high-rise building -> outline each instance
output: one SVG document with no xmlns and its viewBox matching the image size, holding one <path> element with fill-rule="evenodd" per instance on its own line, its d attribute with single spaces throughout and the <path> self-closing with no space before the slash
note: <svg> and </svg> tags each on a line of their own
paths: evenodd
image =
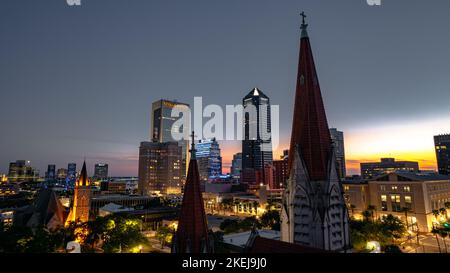
<svg viewBox="0 0 450 273">
<path fill-rule="evenodd" d="M 46 176 L 47 181 L 54 181 L 56 178 L 56 165 L 52 164 L 50 164 L 47 169 Z"/>
<path fill-rule="evenodd" d="M 211 176 L 212 177 L 218 176 L 222 174 L 222 162 L 221 151 L 218 143 L 214 137 L 213 139 L 199 140 L 199 142 L 195 144 L 196 150 L 196 155 L 198 166 L 201 182 L 207 182 Z"/>
<path fill-rule="evenodd" d="M 39 177 L 39 171 L 34 168 L 30 165 L 30 161 L 20 160 L 15 161 L 17 162 L 12 162 L 9 164 L 9 168 L 8 177 L 9 182 L 17 182 L 32 181 L 36 181 Z"/>
<path fill-rule="evenodd" d="M 56 176 L 57 180 L 61 181 L 65 181 L 68 175 L 68 170 L 64 168 L 59 168 L 57 171 L 57 172 Z"/>
<path fill-rule="evenodd" d="M 83 222 L 87 222 L 89 219 L 89 215 L 91 200 L 91 188 L 89 179 L 87 173 L 86 167 L 86 163 L 84 162 L 80 176 L 77 181 L 75 186 L 73 199 L 71 208 L 68 217 L 66 221 L 66 226 L 71 222 L 79 221 Z"/>
<path fill-rule="evenodd" d="M 408 161 L 397 161 L 393 158 L 381 158 L 381 162 L 360 163 L 361 171 L 361 176 L 365 179 L 371 179 L 384 174 L 393 172 L 398 171 L 402 171 L 419 172 L 419 166 L 418 162 Z"/>
<path fill-rule="evenodd" d="M 448 175 L 450 175 L 450 134 L 444 134 L 446 135 L 442 135 L 434 136 L 434 138 L 436 153 L 438 169 L 439 174 Z"/>
<path fill-rule="evenodd" d="M 284 188 L 287 181 L 289 177 L 288 166 L 288 162 L 287 157 L 286 159 L 278 160 L 274 160 L 272 164 L 273 164 L 274 170 L 274 183 L 273 185 L 269 185 L 271 189 L 279 189 Z"/>
<path fill-rule="evenodd" d="M 233 155 L 233 157 L 230 171 L 232 177 L 239 179 L 241 178 L 242 166 L 242 153 L 237 153 Z"/>
<path fill-rule="evenodd" d="M 263 169 L 266 164 L 271 164 L 273 159 L 271 136 L 271 123 L 270 100 L 262 91 L 257 88 L 255 88 L 245 96 L 243 100 L 244 114 L 244 139 L 242 142 L 242 172 L 241 181 L 251 187 L 259 187 L 259 181 L 257 181 L 257 177 L 258 173 L 264 173 Z M 262 178 L 264 182 L 264 174 Z"/>
<path fill-rule="evenodd" d="M 76 178 L 76 163 L 70 163 L 68 164 L 67 173 L 68 181 L 70 182 L 74 182 Z"/>
<path fill-rule="evenodd" d="M 184 133 L 185 132 L 190 132 L 190 119 L 186 120 L 186 128 L 175 128 L 174 124 L 180 117 L 171 117 L 172 111 L 176 106 L 180 111 L 190 111 L 189 104 L 173 101 L 161 99 L 157 101 L 153 102 L 152 106 L 151 129 L 151 133 L 150 140 L 162 143 L 169 142 L 178 142 L 182 149 L 182 170 L 183 174 L 182 177 L 184 182 L 186 174 L 186 162 L 189 162 L 189 140 L 187 139 L 178 140 L 173 138 L 172 132 L 181 132 L 182 129 Z"/>
<path fill-rule="evenodd" d="M 192 144 L 190 160 L 183 198 L 179 216 L 178 228 L 172 241 L 172 253 L 210 253 L 214 252 L 214 245 L 213 238 L 209 231 L 204 207 L 204 203 L 200 187 L 200 176 L 197 163 L 194 139 L 194 134 L 192 134 Z"/>
<path fill-rule="evenodd" d="M 182 157 L 182 147 L 176 142 L 168 142 L 164 143 L 152 142 L 141 142 L 139 153 L 139 192 L 143 195 L 149 195 L 153 193 L 158 193 L 163 194 L 181 192 L 182 186 L 182 171 L 181 167 Z"/>
<path fill-rule="evenodd" d="M 99 180 L 103 180 L 108 178 L 108 164 L 104 163 L 98 163 L 96 164 L 95 165 L 94 174 L 94 178 Z"/>
<path fill-rule="evenodd" d="M 344 137 L 344 133 L 341 131 L 339 131 L 335 128 L 330 128 L 330 133 L 333 145 L 335 157 L 336 157 L 336 163 L 338 171 L 338 174 L 341 179 L 344 179 L 346 176 L 346 169 L 345 154 Z"/>
<path fill-rule="evenodd" d="M 295 98 L 291 142 L 288 160 L 288 167 L 289 177 L 283 197 L 281 217 L 281 240 L 287 242 L 330 251 L 344 251 L 350 248 L 348 214 L 339 177 L 337 172 L 335 156 L 317 74 L 307 30 L 307 25 L 304 18 L 301 27 L 300 51 Z"/>
</svg>

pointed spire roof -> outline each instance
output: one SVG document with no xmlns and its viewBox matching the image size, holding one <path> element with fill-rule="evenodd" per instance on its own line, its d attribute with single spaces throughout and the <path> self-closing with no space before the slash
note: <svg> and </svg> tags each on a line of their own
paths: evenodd
<svg viewBox="0 0 450 273">
<path fill-rule="evenodd" d="M 300 52 L 295 99 L 293 122 L 290 149 L 289 155 L 294 155 L 297 146 L 299 150 L 299 154 L 304 161 L 307 169 L 310 180 L 323 180 L 327 179 L 328 173 L 328 164 L 331 154 L 332 144 L 320 87 L 312 52 L 309 38 L 306 30 L 308 25 L 305 22 L 306 15 L 302 12 L 303 21 L 301 29 L 302 31 L 300 42 Z M 291 169 L 293 164 L 294 156 L 289 156 L 289 169 Z"/>
<path fill-rule="evenodd" d="M 86 162 L 84 161 L 83 165 L 77 185 L 80 186 L 89 186 L 89 179 L 87 173 L 86 166 Z"/>
<path fill-rule="evenodd" d="M 256 88 L 252 89 L 244 98 L 244 100 L 250 98 L 257 97 L 268 98 L 260 89 Z"/>
<path fill-rule="evenodd" d="M 205 252 L 205 246 L 208 250 L 209 244 L 207 220 L 205 213 L 203 199 L 200 187 L 200 177 L 197 162 L 195 155 L 194 133 L 192 133 L 192 140 L 191 157 L 189 165 L 188 174 L 184 190 L 184 194 L 179 219 L 178 228 L 176 233 L 175 248 L 178 253 L 201 253 Z"/>
</svg>

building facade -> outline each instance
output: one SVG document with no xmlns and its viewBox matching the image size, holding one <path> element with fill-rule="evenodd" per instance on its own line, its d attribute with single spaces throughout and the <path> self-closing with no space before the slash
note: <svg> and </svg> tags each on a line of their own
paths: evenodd
<svg viewBox="0 0 450 273">
<path fill-rule="evenodd" d="M 20 160 L 15 161 L 17 162 L 12 162 L 9 164 L 8 181 L 11 182 L 37 181 L 39 178 L 39 171 L 34 168 L 30 165 L 30 161 Z"/>
<path fill-rule="evenodd" d="M 108 164 L 104 163 L 97 163 L 96 165 L 95 163 L 94 174 L 94 178 L 99 180 L 103 180 L 108 178 Z"/>
<path fill-rule="evenodd" d="M 237 153 L 233 155 L 233 157 L 230 172 L 231 175 L 235 178 L 239 179 L 241 178 L 242 166 L 242 153 Z"/>
<path fill-rule="evenodd" d="M 433 224 L 442 220 L 440 215 L 437 219 L 432 210 L 438 210 L 442 208 L 446 208 L 445 203 L 450 202 L 450 176 L 441 175 L 430 173 L 418 173 L 397 171 L 377 177 L 376 179 L 363 182 L 350 182 L 346 181 L 343 185 L 348 206 L 353 206 L 353 216 L 358 219 L 362 219 L 362 212 L 371 206 L 375 209 L 375 217 L 379 218 L 386 215 L 391 214 L 398 217 L 407 224 L 409 230 L 423 232 L 427 232 L 431 231 Z"/>
<path fill-rule="evenodd" d="M 47 169 L 46 176 L 47 181 L 54 181 L 56 178 L 56 165 L 52 164 L 50 166 L 49 164 Z"/>
<path fill-rule="evenodd" d="M 446 175 L 450 175 L 450 134 L 445 134 L 447 135 L 442 135 L 434 136 L 434 138 L 436 154 L 438 169 L 439 174 Z"/>
<path fill-rule="evenodd" d="M 244 116 L 244 138 L 242 142 L 242 171 L 241 182 L 246 184 L 250 187 L 258 187 L 259 183 L 256 179 L 257 172 L 264 173 L 264 165 L 272 163 L 273 157 L 271 135 L 271 120 L 270 99 L 260 90 L 255 88 L 243 98 Z"/>
<path fill-rule="evenodd" d="M 67 173 L 68 182 L 71 183 L 75 182 L 77 174 L 76 167 L 76 163 L 69 163 L 68 166 L 67 170 L 68 174 Z"/>
<path fill-rule="evenodd" d="M 181 192 L 182 184 L 182 147 L 176 142 L 168 142 L 164 143 L 152 142 L 142 142 L 139 151 L 139 192 L 143 195 L 150 195 L 153 193 L 165 194 L 173 192 Z"/>
<path fill-rule="evenodd" d="M 180 117 L 172 117 L 172 111 L 176 108 L 185 113 L 190 113 L 190 109 L 189 104 L 180 102 L 161 99 L 152 103 L 152 109 L 150 140 L 162 143 L 171 142 L 178 142 L 182 149 L 182 170 L 183 174 L 182 179 L 185 180 L 187 170 L 186 166 L 186 162 L 189 162 L 189 140 L 187 136 L 190 132 L 190 119 L 185 119 L 185 124 L 187 128 L 179 128 L 173 125 Z M 185 137 L 183 140 L 174 139 L 172 133 L 179 133 L 183 130 Z"/>
<path fill-rule="evenodd" d="M 338 171 L 338 174 L 341 179 L 344 179 L 346 176 L 346 169 L 345 154 L 344 137 L 344 133 L 341 131 L 339 131 L 335 128 L 330 128 L 330 133 L 333 144 L 334 151 L 336 159 L 336 163 Z"/>
<path fill-rule="evenodd" d="M 361 175 L 363 179 L 372 179 L 384 174 L 397 171 L 402 171 L 419 172 L 419 166 L 418 162 L 406 161 L 397 161 L 393 158 L 381 158 L 381 162 L 365 163 L 360 163 L 361 171 Z"/>
<path fill-rule="evenodd" d="M 196 150 L 196 154 L 201 183 L 204 191 L 204 184 L 212 177 L 216 177 L 222 175 L 222 162 L 221 151 L 218 143 L 214 137 L 213 139 L 203 140 L 199 140 L 199 142 L 195 144 Z"/>
<path fill-rule="evenodd" d="M 288 166 L 288 162 L 287 157 L 286 159 L 280 160 L 275 160 L 273 161 L 274 171 L 274 184 L 269 188 L 274 189 L 280 189 L 284 188 L 289 177 Z"/>
</svg>

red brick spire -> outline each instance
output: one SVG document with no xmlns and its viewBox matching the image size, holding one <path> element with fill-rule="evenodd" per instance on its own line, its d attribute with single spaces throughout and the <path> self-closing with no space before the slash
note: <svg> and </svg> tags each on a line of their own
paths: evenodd
<svg viewBox="0 0 450 273">
<path fill-rule="evenodd" d="M 188 174 L 184 190 L 184 194 L 179 219 L 178 227 L 174 242 L 174 252 L 181 253 L 198 253 L 211 252 L 209 245 L 208 230 L 202 195 L 200 188 L 200 179 L 195 152 L 194 133 L 192 133 L 192 138 L 191 159 L 189 165 Z"/>
<path fill-rule="evenodd" d="M 301 27 L 300 52 L 295 100 L 293 121 L 290 150 L 289 155 L 289 170 L 291 169 L 296 147 L 298 147 L 300 156 L 303 160 L 306 166 L 310 180 L 314 181 L 327 179 L 328 168 L 328 164 L 331 153 L 331 139 L 320 88 L 315 66 L 309 38 L 307 32 L 307 25 L 305 22 L 305 16 L 302 12 L 303 20 Z"/>
</svg>

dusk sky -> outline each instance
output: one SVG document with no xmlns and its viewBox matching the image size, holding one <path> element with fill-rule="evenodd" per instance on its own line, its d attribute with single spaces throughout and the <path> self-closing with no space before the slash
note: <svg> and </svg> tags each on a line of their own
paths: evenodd
<svg viewBox="0 0 450 273">
<path fill-rule="evenodd" d="M 7 173 L 9 162 L 21 159 L 28 160 L 44 174 L 47 164 L 56 164 L 58 168 L 66 168 L 69 162 L 81 164 L 85 156 L 92 172 L 94 162 L 110 163 L 110 174 L 114 176 L 137 175 L 138 143 L 149 140 L 151 102 L 161 98 L 172 99 L 192 104 L 194 96 L 203 96 L 203 104 L 240 104 L 244 96 L 254 87 L 260 88 L 280 110 L 282 145 L 274 154 L 277 159 L 282 149 L 287 148 L 290 134 L 297 70 L 301 19 L 299 13 L 304 10 L 307 14 L 308 28 L 330 127 L 344 131 L 348 173 L 359 173 L 359 161 L 375 161 L 388 156 L 406 160 L 418 160 L 422 169 L 435 169 L 433 135 L 450 132 L 450 2 L 446 0 L 383 0 L 380 7 L 370 6 L 363 0 L 322 1 L 318 0 L 151 0 L 83 0 L 80 7 L 69 7 L 64 0 L 2 0 L 0 4 L 0 173 Z M 240 142 L 221 142 L 224 166 L 228 167 L 233 154 L 240 151 Z"/>
</svg>

